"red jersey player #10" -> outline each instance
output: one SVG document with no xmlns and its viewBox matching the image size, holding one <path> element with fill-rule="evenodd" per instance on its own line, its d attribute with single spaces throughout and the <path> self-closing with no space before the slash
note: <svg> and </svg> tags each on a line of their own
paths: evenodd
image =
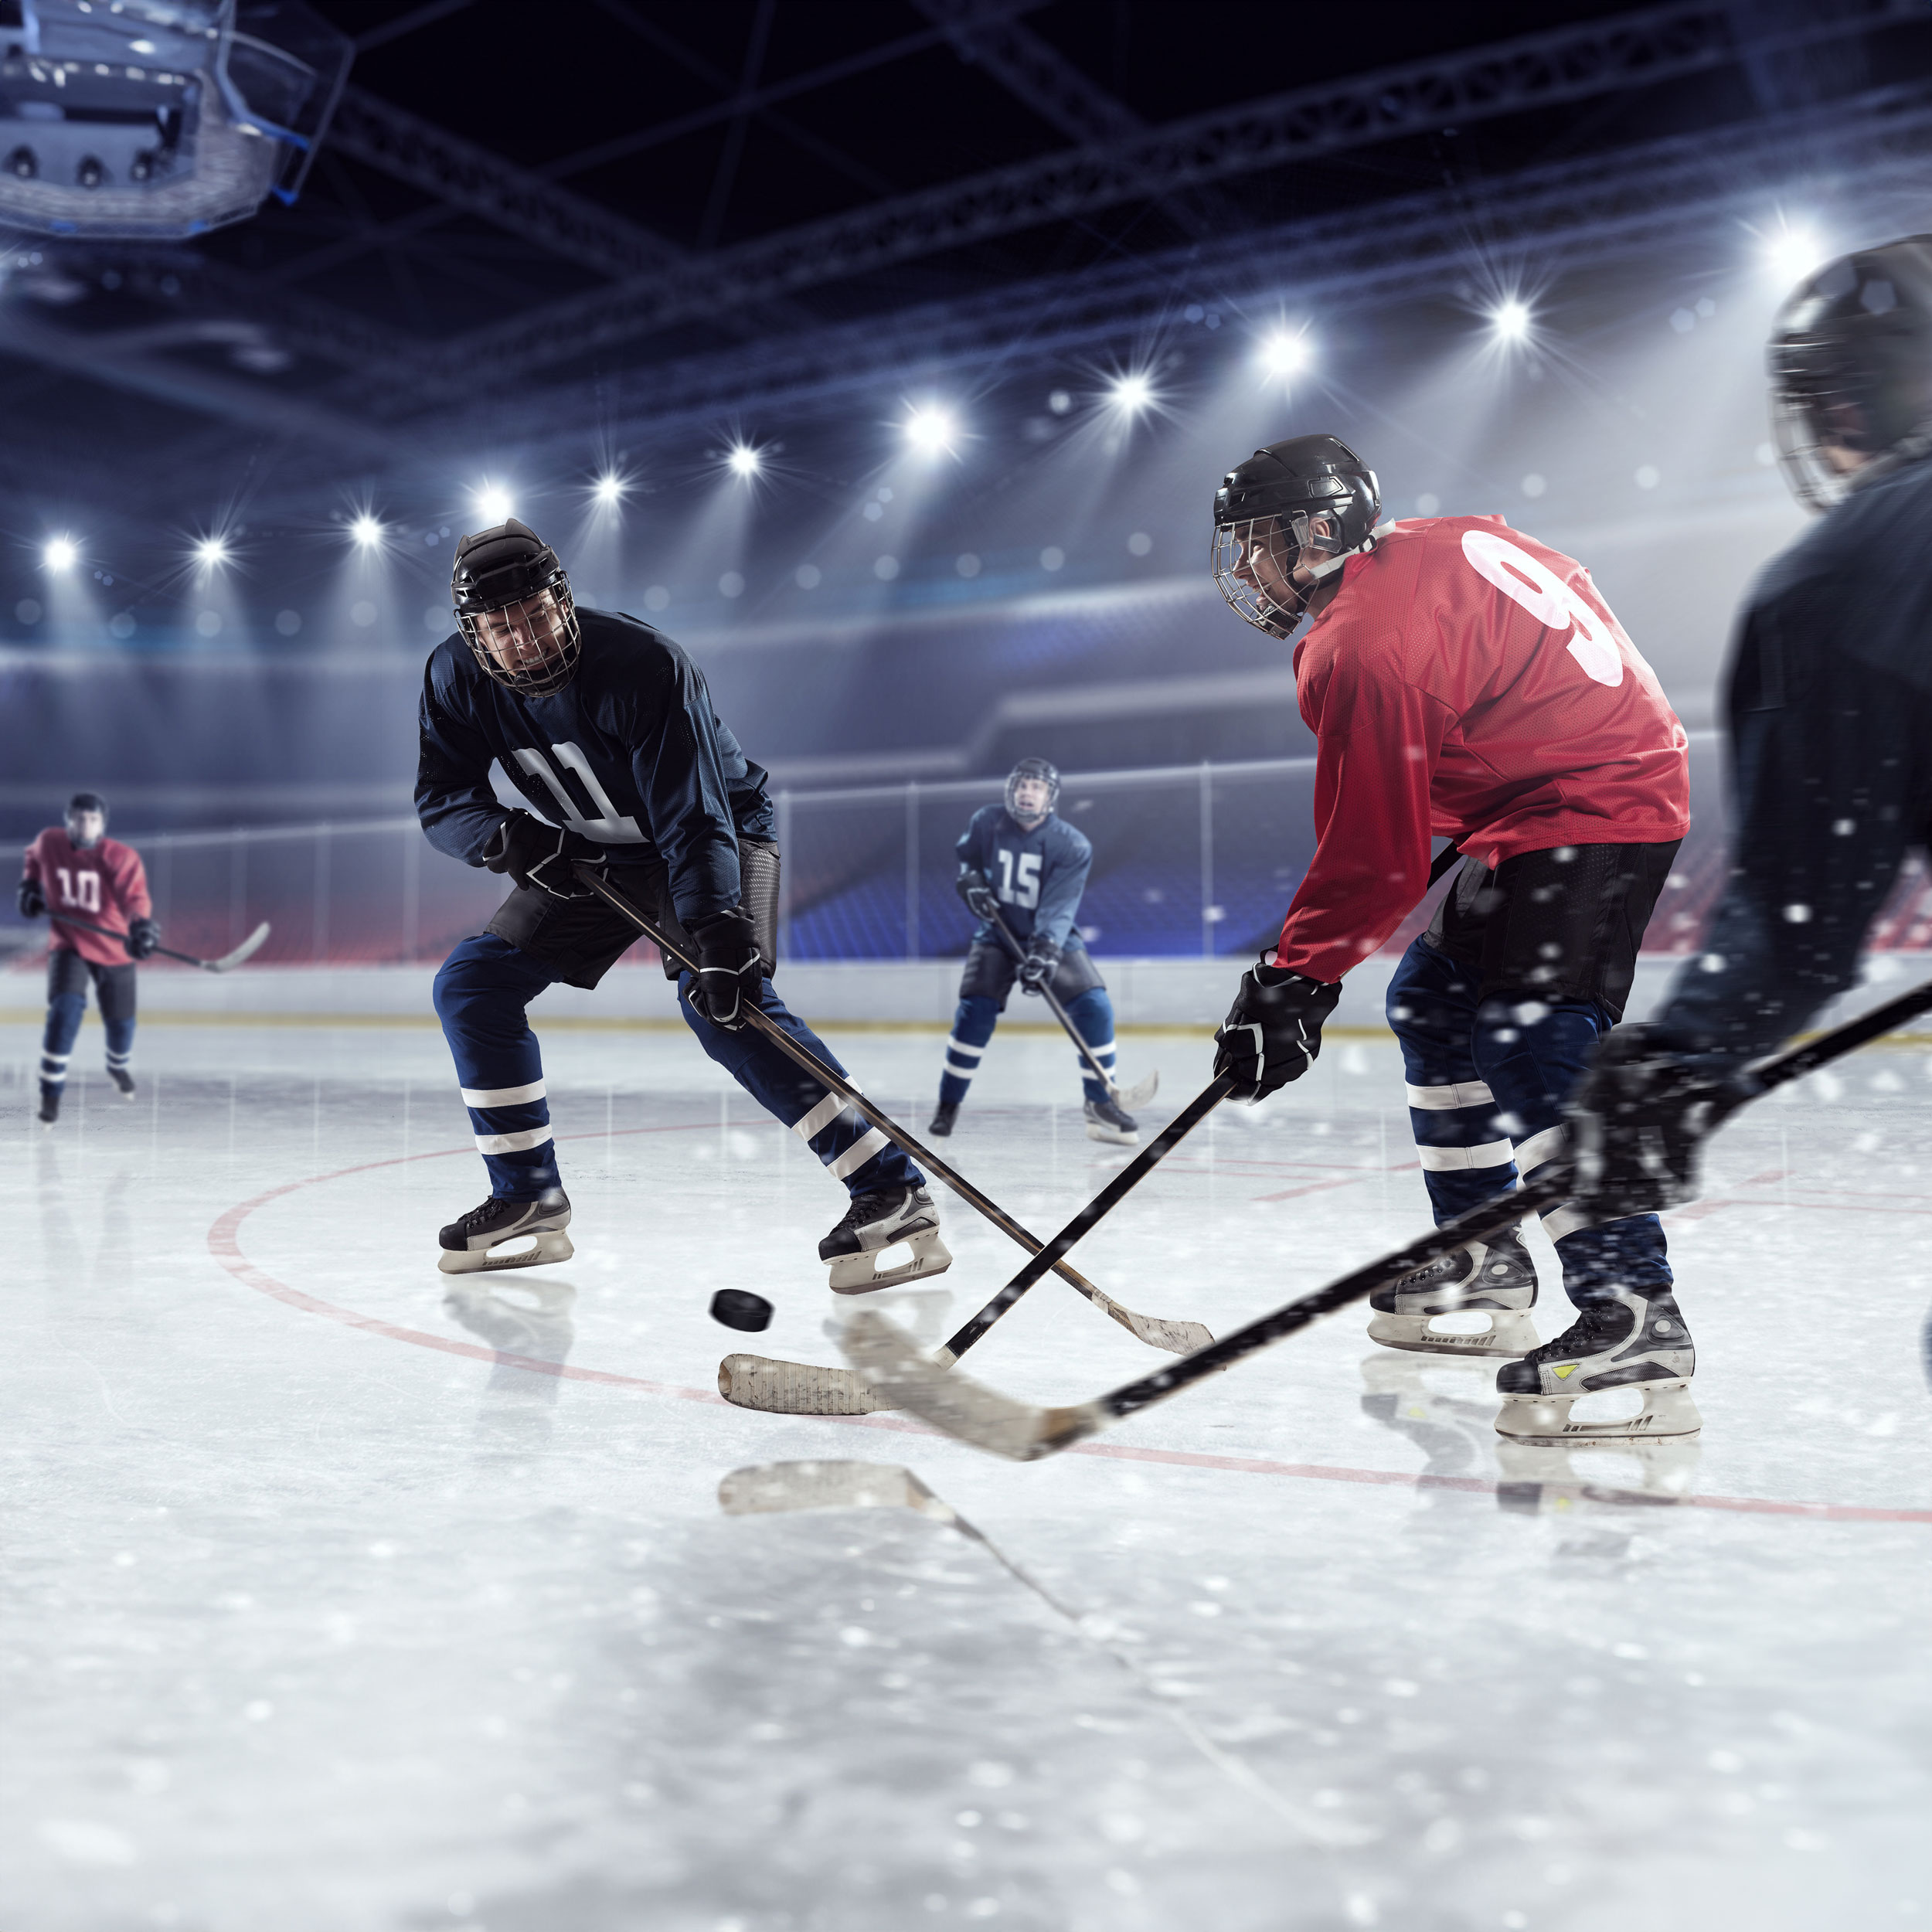
<svg viewBox="0 0 1932 1932">
<path fill-rule="evenodd" d="M 1400 1049 L 1419 1162 L 1438 1226 L 1566 1156 L 1563 1104 L 1602 1036 L 1623 1019 L 1641 936 L 1689 821 L 1687 740 L 1658 682 L 1580 564 L 1489 515 L 1382 522 L 1376 476 L 1338 437 L 1317 434 L 1269 446 L 1229 472 L 1216 499 L 1213 567 L 1225 597 L 1247 621 L 1294 645 L 1298 702 L 1316 741 L 1315 852 L 1275 940 L 1247 971 L 1216 1042 L 1233 1099 L 1258 1100 L 1307 1070 L 1346 974 L 1383 947 L 1430 883 L 1432 838 L 1447 838 L 1461 862 L 1448 893 L 1390 976 L 1385 1010 Z M 1553 1342 L 1538 1342 L 1536 1265 L 1517 1227 L 1459 1250 L 1371 1295 L 1370 1338 L 1396 1350 L 1508 1359 L 1498 1372 L 1498 1431 L 1523 1440 L 1686 1437 L 1700 1426 L 1686 1387 L 1695 1362 L 1656 1216 L 1600 1217 L 1563 1201 L 1543 1215 L 1577 1320 Z M 1579 1396 L 1632 1387 L 1645 1399 L 1635 1416 L 1573 1419 Z"/>
</svg>

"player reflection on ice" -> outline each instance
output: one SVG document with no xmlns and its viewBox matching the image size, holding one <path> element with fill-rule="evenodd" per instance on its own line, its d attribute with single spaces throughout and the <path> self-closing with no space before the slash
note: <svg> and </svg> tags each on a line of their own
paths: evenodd
<svg viewBox="0 0 1932 1932">
<path fill-rule="evenodd" d="M 526 1362 L 562 1364 L 567 1360 L 576 1336 L 573 1313 L 577 1292 L 573 1284 L 555 1277 L 519 1277 L 512 1281 L 486 1277 L 477 1281 L 455 1281 L 445 1288 L 443 1307 L 453 1320 L 497 1352 L 477 1417 L 476 1438 L 479 1446 L 512 1451 L 540 1448 L 549 1441 L 561 1377 L 522 1365 Z"/>
</svg>

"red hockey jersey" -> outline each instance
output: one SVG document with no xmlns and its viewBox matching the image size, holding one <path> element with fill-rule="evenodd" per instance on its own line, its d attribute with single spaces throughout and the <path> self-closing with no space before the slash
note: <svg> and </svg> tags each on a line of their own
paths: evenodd
<svg viewBox="0 0 1932 1932">
<path fill-rule="evenodd" d="M 63 923 L 60 916 L 64 910 L 95 923 L 125 930 L 131 919 L 151 916 L 151 905 L 141 859 L 131 847 L 104 837 L 86 851 L 73 847 L 63 826 L 46 828 L 28 847 L 24 855 L 23 876 L 39 881 L 52 916 L 53 947 L 70 949 L 95 964 L 125 965 L 131 962 L 123 942 Z"/>
<path fill-rule="evenodd" d="M 1295 651 L 1299 707 L 1318 739 L 1315 855 L 1289 910 L 1274 957 L 1276 964 L 1330 983 L 1383 944 L 1425 889 L 1433 835 L 1450 836 L 1487 866 L 1526 852 L 1571 845 L 1664 842 L 1682 838 L 1689 824 L 1686 736 L 1656 680 L 1580 564 L 1489 516 L 1420 519 L 1393 524 L 1371 553 L 1347 561 L 1340 589 Z"/>
</svg>

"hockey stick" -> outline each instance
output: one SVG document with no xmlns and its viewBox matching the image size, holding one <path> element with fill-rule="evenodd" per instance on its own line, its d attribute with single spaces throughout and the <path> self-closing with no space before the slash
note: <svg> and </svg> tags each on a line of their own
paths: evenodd
<svg viewBox="0 0 1932 1932">
<path fill-rule="evenodd" d="M 156 945 L 153 951 L 213 973 L 223 973 L 244 962 L 258 950 L 270 935 L 270 924 L 264 920 L 234 951 L 214 961 L 202 959 L 162 945 Z M 56 923 L 125 941 L 127 936 L 125 931 L 77 919 L 63 913 L 49 916 Z"/>
<path fill-rule="evenodd" d="M 1077 1031 L 1066 1009 L 1049 983 L 1042 983 L 1038 991 L 1114 1104 L 1131 1114 L 1149 1104 L 1158 1090 L 1159 1076 L 1158 1070 L 1131 1088 L 1121 1089 Z M 995 904 L 990 917 L 1005 947 L 1016 962 L 1024 964 L 1024 952 Z"/>
<path fill-rule="evenodd" d="M 957 1362 L 1080 1240 L 1119 1203 L 1227 1095 L 1233 1077 L 1220 1074 L 1024 1266 L 1016 1275 L 930 1359 L 943 1369 Z M 837 1415 L 864 1414 L 897 1406 L 882 1399 L 859 1369 L 798 1363 L 739 1353 L 720 1364 L 719 1391 L 734 1404 L 774 1413 Z M 1148 1322 L 1165 1333 L 1153 1345 L 1186 1356 L 1213 1342 L 1210 1331 L 1196 1322 Z"/>
<path fill-rule="evenodd" d="M 1028 1461 L 1055 1454 L 1349 1304 L 1383 1285 L 1471 1243 L 1484 1240 L 1566 1198 L 1571 1176 L 1568 1162 L 1548 1164 L 1529 1184 L 1479 1205 L 1423 1237 L 1240 1328 L 1176 1364 L 1083 1403 L 1053 1409 L 1025 1403 L 940 1367 L 922 1354 L 904 1331 L 876 1311 L 855 1315 L 841 1337 L 848 1358 L 871 1378 L 880 1396 L 956 1437 L 1015 1460 Z M 1747 1070 L 1737 1091 L 1713 1106 L 1708 1132 L 1752 1098 L 1803 1077 L 1932 1008 L 1931 981 Z"/>
<path fill-rule="evenodd" d="M 836 1094 L 875 1128 L 899 1145 L 1022 1247 L 1036 1254 L 1043 1246 L 1031 1233 L 868 1100 L 855 1087 L 789 1034 L 754 1005 L 745 1009 L 745 1021 L 832 1093 Z M 1095 1306 L 1148 1345 L 1179 1352 L 1173 1332 L 1182 1326 L 1140 1315 L 1113 1300 L 1063 1260 L 1053 1261 L 1053 1270 Z M 609 884 L 590 864 L 579 860 L 575 874 L 594 894 L 648 938 L 664 957 L 696 973 L 696 963 L 659 930 L 624 893 Z"/>
</svg>

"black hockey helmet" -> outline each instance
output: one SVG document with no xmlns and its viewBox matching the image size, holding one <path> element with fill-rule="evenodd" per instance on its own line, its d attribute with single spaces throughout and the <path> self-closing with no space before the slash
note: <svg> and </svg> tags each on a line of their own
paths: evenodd
<svg viewBox="0 0 1932 1932">
<path fill-rule="evenodd" d="M 73 794 L 67 804 L 64 817 L 65 827 L 70 842 L 78 849 L 87 849 L 95 842 L 94 839 L 81 838 L 78 823 L 83 813 L 99 813 L 104 835 L 109 812 L 107 801 L 100 794 L 90 791 L 80 791 Z"/>
<path fill-rule="evenodd" d="M 1261 449 L 1227 473 L 1216 495 L 1211 564 L 1215 581 L 1229 604 L 1249 622 L 1276 638 L 1288 638 L 1305 611 L 1303 588 L 1287 583 L 1288 572 L 1304 549 L 1322 553 L 1327 560 L 1313 568 L 1318 579 L 1332 573 L 1347 556 L 1371 548 L 1381 506 L 1376 475 L 1349 446 L 1330 434 L 1315 434 L 1285 440 Z M 1264 545 L 1283 565 L 1279 589 L 1265 589 L 1243 566 L 1244 560 Z"/>
<path fill-rule="evenodd" d="M 1788 298 L 1778 312 L 1767 348 L 1774 433 L 1783 473 L 1798 500 L 1815 511 L 1830 508 L 1861 480 L 1932 451 L 1932 235 L 1919 235 L 1844 256 L 1815 271 Z"/>
<path fill-rule="evenodd" d="M 512 519 L 499 526 L 459 538 L 451 583 L 456 620 L 480 667 L 494 679 L 522 694 L 539 696 L 563 688 L 573 674 L 581 649 L 581 634 L 566 573 L 553 549 L 520 521 Z M 500 632 L 514 625 L 519 640 L 517 668 L 507 668 L 484 639 L 478 620 L 495 617 Z"/>
<path fill-rule="evenodd" d="M 1056 767 L 1043 757 L 1029 757 L 1019 759 L 1007 777 L 1004 794 L 1005 808 L 1016 823 L 1028 826 L 1041 821 L 1055 811 L 1060 790 L 1060 779 Z M 1045 811 L 1036 816 L 1022 815 L 1016 807 L 1017 787 L 1022 781 L 1031 779 L 1044 784 L 1048 792 Z"/>
</svg>

